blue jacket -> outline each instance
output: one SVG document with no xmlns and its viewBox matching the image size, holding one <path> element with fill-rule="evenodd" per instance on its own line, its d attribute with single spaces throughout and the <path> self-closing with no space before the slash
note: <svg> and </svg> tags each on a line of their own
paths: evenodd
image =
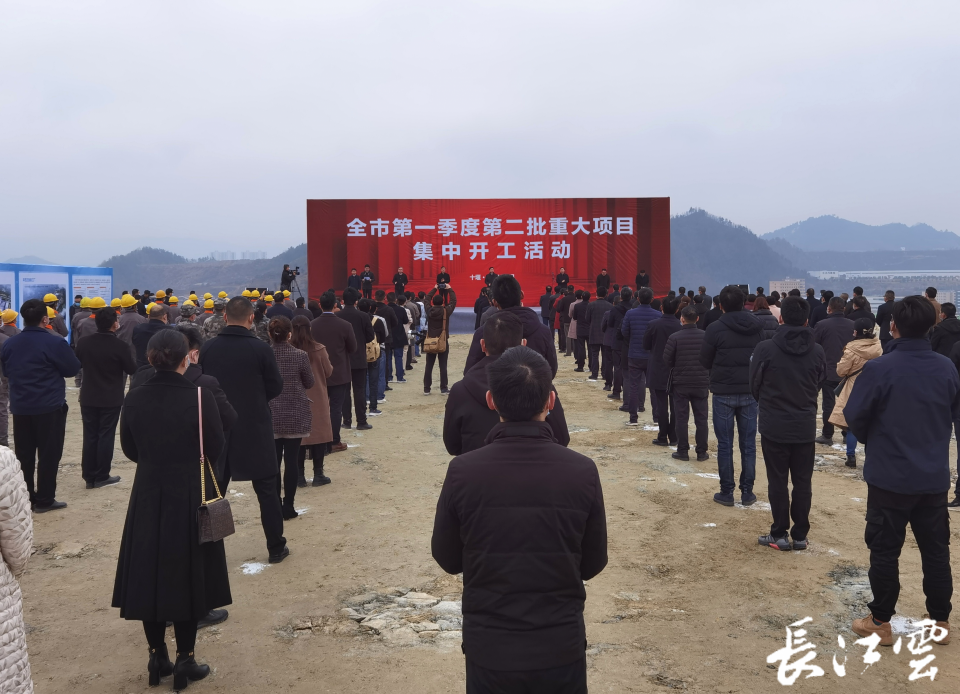
<svg viewBox="0 0 960 694">
<path fill-rule="evenodd" d="M 647 305 L 642 304 L 638 307 L 627 311 L 620 325 L 620 331 L 627 346 L 627 358 L 646 360 L 650 358 L 650 353 L 643 348 L 644 335 L 649 324 L 653 321 L 661 318 L 663 314 Z"/>
<path fill-rule="evenodd" d="M 15 415 L 32 415 L 48 413 L 62 407 L 65 402 L 65 385 L 64 378 L 77 375 L 81 367 L 80 362 L 66 341 L 60 336 L 43 327 L 26 327 L 22 332 L 6 340 L 0 350 L 0 365 L 9 382 L 9 400 L 11 412 Z"/>
<path fill-rule="evenodd" d="M 933 351 L 927 338 L 893 340 L 888 345 L 886 354 L 866 363 L 855 382 L 843 413 L 850 430 L 866 447 L 864 478 L 868 484 L 899 494 L 929 494 L 944 493 L 950 489 L 950 448 L 953 423 L 960 415 L 960 377 L 949 359 Z"/>
</svg>

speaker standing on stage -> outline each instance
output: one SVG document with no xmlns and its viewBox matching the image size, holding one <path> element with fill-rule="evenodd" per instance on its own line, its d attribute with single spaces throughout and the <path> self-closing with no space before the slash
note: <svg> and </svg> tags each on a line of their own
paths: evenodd
<svg viewBox="0 0 960 694">
<path fill-rule="evenodd" d="M 394 286 L 396 295 L 404 294 L 408 279 L 407 275 L 403 272 L 403 268 L 399 267 L 397 272 L 392 279 Z"/>
<path fill-rule="evenodd" d="M 559 272 L 555 278 L 555 284 L 559 286 L 561 289 L 565 289 L 568 285 L 570 280 L 568 275 L 566 273 L 564 267 L 561 267 Z"/>
<path fill-rule="evenodd" d="M 360 275 L 361 285 L 361 291 L 363 298 L 372 299 L 372 290 L 375 277 L 370 268 L 370 264 L 366 264 L 363 271 Z"/>
<path fill-rule="evenodd" d="M 355 289 L 359 292 L 361 289 L 361 279 L 357 272 L 356 268 L 352 268 L 351 273 L 347 281 L 347 287 Z"/>
<path fill-rule="evenodd" d="M 484 278 L 484 281 L 487 287 L 492 287 L 493 282 L 498 276 L 493 267 L 491 266 L 488 273 Z"/>
</svg>

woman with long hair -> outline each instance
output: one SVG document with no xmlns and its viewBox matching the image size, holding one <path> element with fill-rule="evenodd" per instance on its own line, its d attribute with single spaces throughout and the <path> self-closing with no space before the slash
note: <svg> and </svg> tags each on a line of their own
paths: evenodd
<svg viewBox="0 0 960 694">
<path fill-rule="evenodd" d="M 306 354 L 313 372 L 314 384 L 306 393 L 309 400 L 312 420 L 310 434 L 302 440 L 298 460 L 298 485 L 306 487 L 305 468 L 306 453 L 309 448 L 313 462 L 313 486 L 321 486 L 332 482 L 324 473 L 324 461 L 327 444 L 333 441 L 333 437 L 326 380 L 333 374 L 333 368 L 325 346 L 315 341 L 310 332 L 310 321 L 303 316 L 298 316 L 293 319 L 291 344 Z"/>
<path fill-rule="evenodd" d="M 278 465 L 285 460 L 285 466 L 282 477 L 283 496 L 282 509 L 284 519 L 289 520 L 298 517 L 294 504 L 299 475 L 299 453 L 302 439 L 310 437 L 312 425 L 312 414 L 307 391 L 315 385 L 315 378 L 307 353 L 291 344 L 292 330 L 291 321 L 282 315 L 270 320 L 268 329 L 271 343 L 283 381 L 283 392 L 269 403 L 273 417 L 273 426 Z M 278 494 L 281 486 L 280 474 L 278 470 Z"/>
<path fill-rule="evenodd" d="M 844 352 L 837 365 L 837 374 L 844 382 L 841 392 L 837 397 L 833 410 L 828 421 L 838 427 L 844 432 L 846 447 L 846 467 L 856 468 L 856 453 L 857 441 L 852 432 L 848 430 L 843 411 L 858 376 L 867 362 L 882 355 L 883 350 L 879 340 L 876 323 L 870 316 L 857 319 L 854 323 L 853 339 L 845 345 Z"/>
<path fill-rule="evenodd" d="M 126 395 L 120 421 L 120 444 L 125 455 L 137 465 L 120 548 L 112 604 L 124 619 L 142 621 L 150 655 L 148 666 L 149 685 L 158 685 L 161 677 L 173 674 L 176 691 L 209 675 L 210 666 L 197 664 L 194 655 L 198 622 L 212 610 L 232 602 L 223 541 L 200 543 L 197 512 L 202 500 L 204 483 L 208 500 L 214 497 L 213 471 L 201 461 L 201 436 L 204 460 L 216 461 L 223 451 L 225 439 L 214 394 L 201 386 L 198 405 L 198 387 L 183 376 L 190 363 L 188 340 L 177 330 L 160 330 L 148 341 L 147 358 L 157 373 Z M 177 652 L 175 664 L 169 660 L 165 639 L 167 621 L 174 624 Z M 178 425 L 172 428 L 162 424 L 172 411 L 179 414 Z"/>
<path fill-rule="evenodd" d="M 758 318 L 762 326 L 762 334 L 763 339 L 771 339 L 779 327 L 779 319 L 772 314 L 766 297 L 762 296 L 757 296 L 754 302 L 753 315 Z"/>
</svg>

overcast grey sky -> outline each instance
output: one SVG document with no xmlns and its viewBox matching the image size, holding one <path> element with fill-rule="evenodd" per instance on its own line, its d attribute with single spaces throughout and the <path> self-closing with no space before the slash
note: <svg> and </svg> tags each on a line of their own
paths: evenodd
<svg viewBox="0 0 960 694">
<path fill-rule="evenodd" d="M 866 223 L 921 222 L 960 232 L 958 144 L 960 2 L 631 2 L 554 0 L 269 2 L 0 0 L 0 260 L 29 253 L 63 263 L 94 263 L 148 243 L 195 257 L 216 249 L 278 251 L 304 240 L 306 198 L 638 196 L 671 196 L 674 213 L 696 205 L 763 233 L 811 216 L 834 214 Z"/>
</svg>

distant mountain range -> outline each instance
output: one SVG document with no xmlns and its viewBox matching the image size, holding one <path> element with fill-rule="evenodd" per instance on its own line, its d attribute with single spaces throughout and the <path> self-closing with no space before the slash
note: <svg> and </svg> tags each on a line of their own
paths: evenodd
<svg viewBox="0 0 960 694">
<path fill-rule="evenodd" d="M 912 226 L 896 223 L 874 226 L 847 220 L 834 216 L 811 217 L 811 218 L 765 234 L 761 238 L 768 241 L 782 240 L 803 251 L 878 251 L 951 250 L 960 249 L 960 236 L 950 231 L 939 231 L 926 224 L 916 224 Z"/>
<path fill-rule="evenodd" d="M 35 265 L 50 265 L 54 263 L 34 255 L 25 256 L 14 258 L 10 258 L 3 262 L 9 263 Z"/>
</svg>

